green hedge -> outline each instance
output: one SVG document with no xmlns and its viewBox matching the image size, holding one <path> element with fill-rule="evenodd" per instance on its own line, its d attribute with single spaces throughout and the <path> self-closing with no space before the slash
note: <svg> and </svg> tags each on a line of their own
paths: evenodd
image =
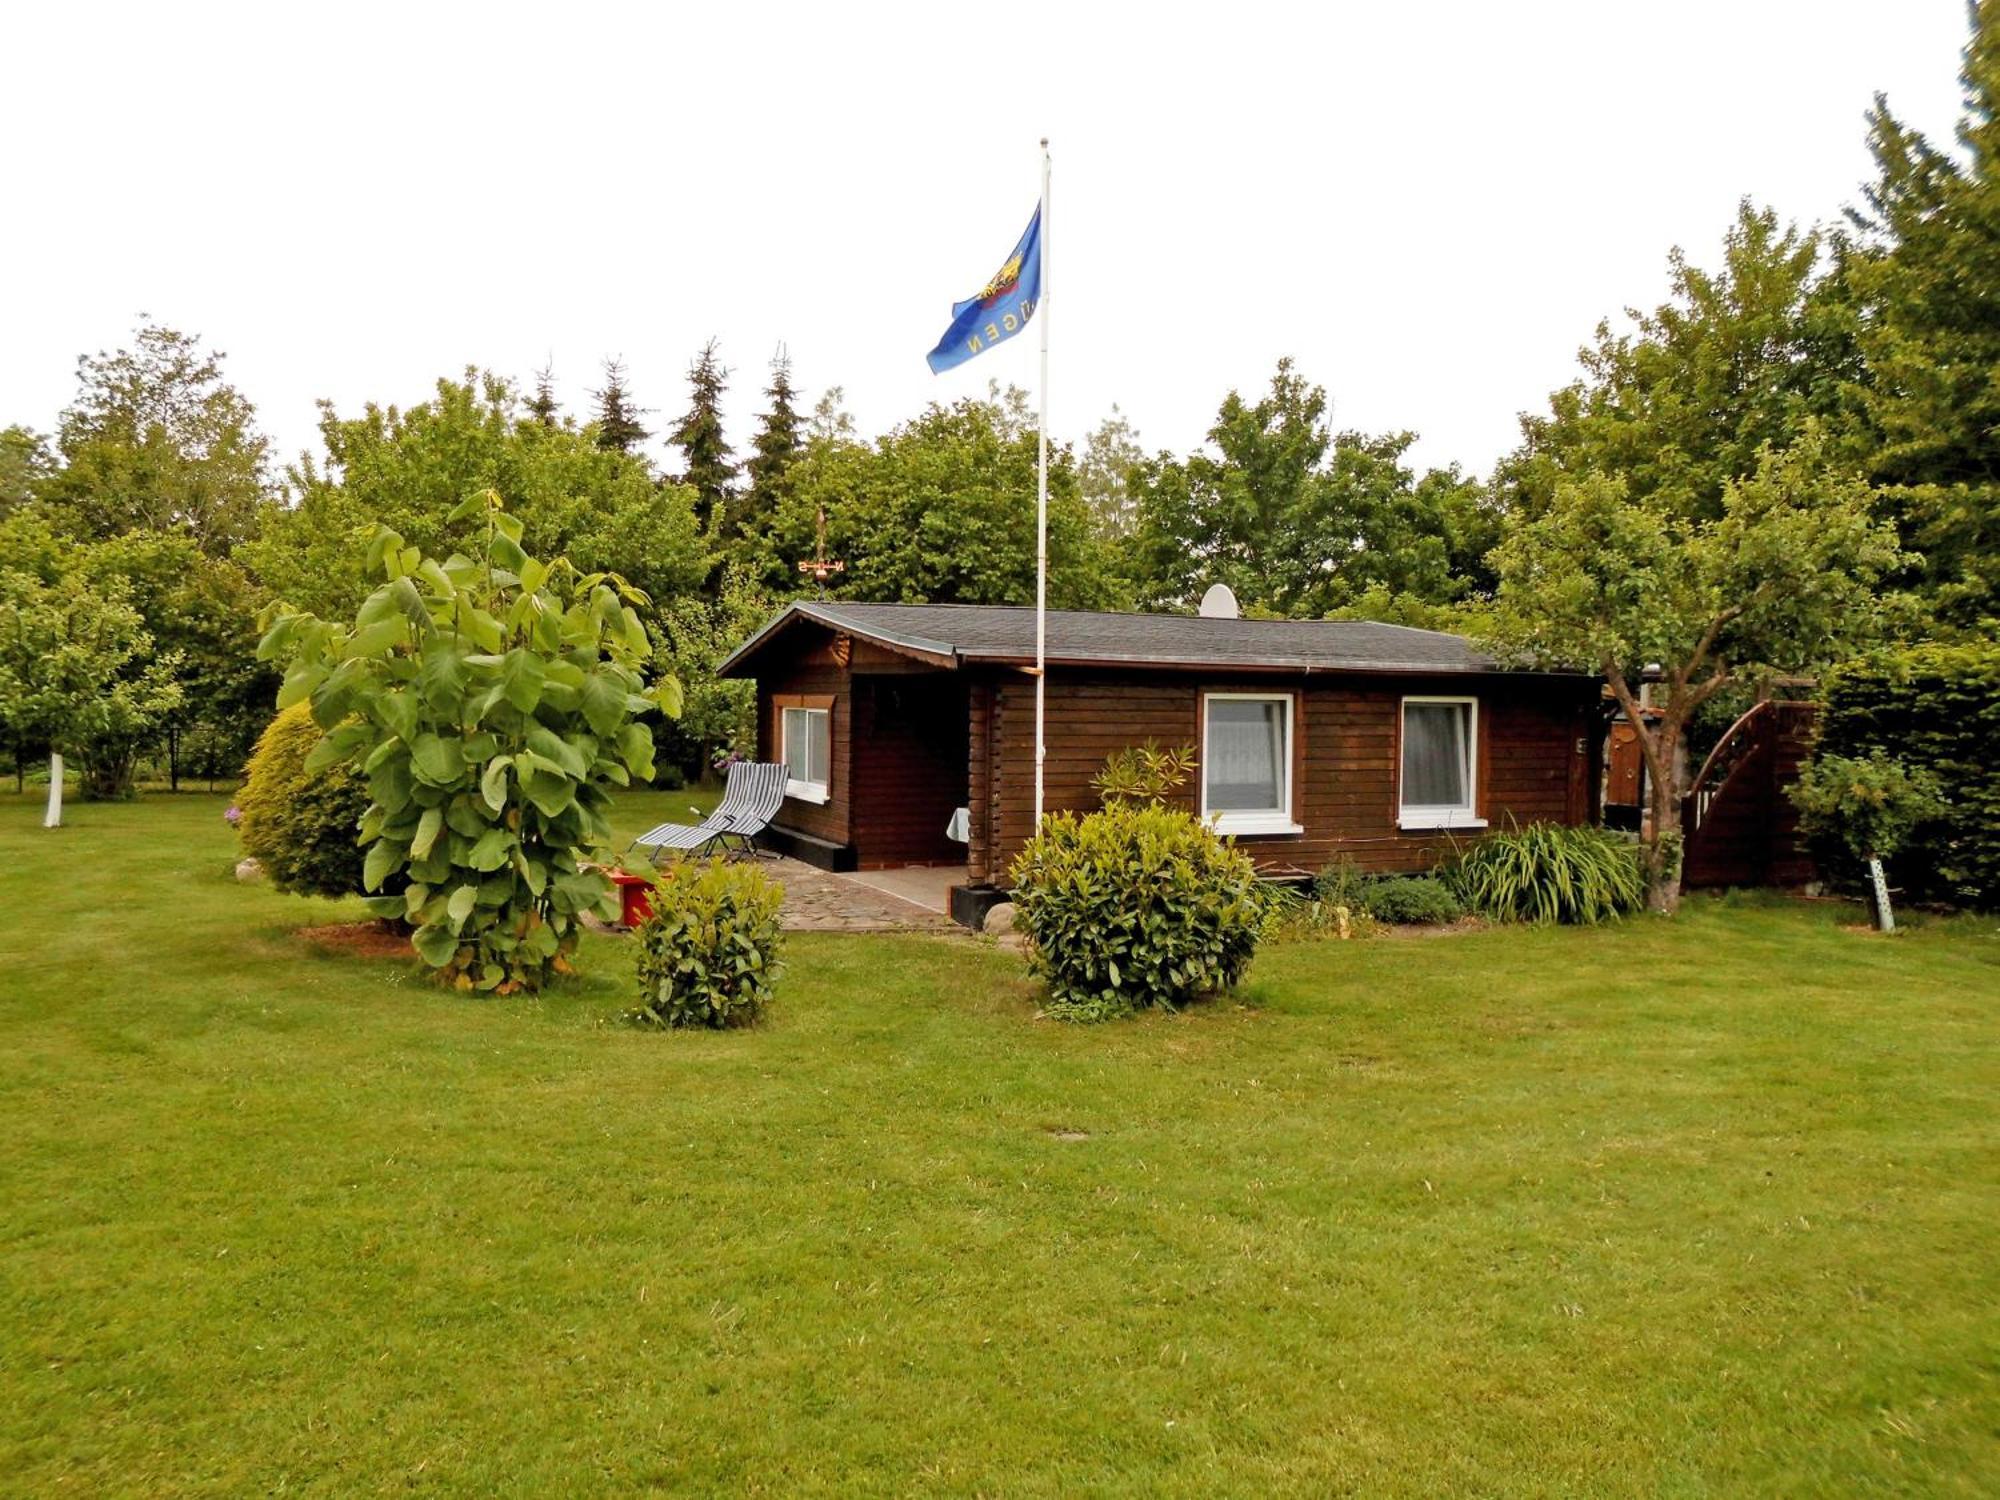
<svg viewBox="0 0 2000 1500">
<path fill-rule="evenodd" d="M 1879 653 L 1844 664 L 1824 677 L 1818 752 L 1858 759 L 1879 751 L 1914 769 L 1935 775 L 1947 807 L 1945 816 L 1920 825 L 1892 866 L 1893 879 L 1914 897 L 1988 909 L 2000 906 L 2000 645 L 1985 642 L 1955 645 L 1929 644 Z"/>
</svg>

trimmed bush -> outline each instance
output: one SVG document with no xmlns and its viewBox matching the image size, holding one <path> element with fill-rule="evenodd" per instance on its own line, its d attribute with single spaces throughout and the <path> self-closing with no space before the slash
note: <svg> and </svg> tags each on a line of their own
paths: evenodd
<svg viewBox="0 0 2000 1500">
<path fill-rule="evenodd" d="M 371 801 L 365 784 L 344 765 L 307 772 L 306 761 L 323 737 L 309 706 L 300 702 L 278 713 L 259 737 L 247 767 L 248 781 L 236 800 L 242 816 L 237 826 L 245 851 L 259 861 L 277 888 L 297 894 L 330 898 L 362 893 L 364 854 L 358 842 L 358 826 Z"/>
<path fill-rule="evenodd" d="M 1398 925 L 1444 924 L 1456 921 L 1464 915 L 1463 904 L 1445 882 L 1433 876 L 1385 877 L 1368 883 L 1361 893 L 1363 909 L 1378 921 Z"/>
<path fill-rule="evenodd" d="M 733 1027 L 754 1024 L 770 998 L 779 966 L 781 887 L 755 866 L 714 859 L 704 862 L 680 862 L 663 871 L 651 896 L 652 915 L 639 927 L 640 951 L 637 967 L 640 1003 L 629 1015 L 638 1023 L 666 1027 Z"/>
<path fill-rule="evenodd" d="M 1976 642 L 1957 645 L 1927 644 L 1885 652 L 1844 664 L 1825 675 L 1817 754 L 1859 759 L 1880 751 L 1912 771 L 1933 776 L 1944 803 L 1941 814 L 1919 824 L 1890 868 L 1894 880 L 1914 897 L 1985 909 L 2000 907 L 2000 758 L 1993 749 L 2000 741 L 2000 643 Z"/>
<path fill-rule="evenodd" d="M 1466 850 L 1446 871 L 1446 877 L 1467 907 L 1493 920 L 1592 924 L 1642 907 L 1646 890 L 1637 845 L 1632 839 L 1597 828 L 1534 823 L 1522 828 L 1490 834 Z"/>
<path fill-rule="evenodd" d="M 1171 1009 L 1235 986 L 1249 964 L 1267 916 L 1264 894 L 1250 859 L 1184 810 L 1115 800 L 1099 811 L 1081 817 L 1065 811 L 1049 817 L 1012 866 L 1018 929 L 1029 936 L 1031 964 L 1048 984 L 1051 1013 L 1070 1020 L 1098 1020 L 1153 1006 Z"/>
</svg>

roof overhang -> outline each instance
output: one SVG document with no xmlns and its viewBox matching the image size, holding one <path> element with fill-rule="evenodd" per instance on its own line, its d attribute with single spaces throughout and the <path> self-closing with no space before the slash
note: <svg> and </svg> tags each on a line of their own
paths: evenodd
<svg viewBox="0 0 2000 1500">
<path fill-rule="evenodd" d="M 1226 662 L 1124 652 L 1048 655 L 1047 667 L 1074 670 L 1108 669 L 1227 676 L 1413 676 L 1598 681 L 1596 674 L 1509 666 L 1498 662 L 1457 665 L 1417 660 L 1336 664 L 1278 657 L 1256 662 Z M 948 642 L 914 633 L 860 625 L 805 600 L 789 605 L 727 657 L 716 670 L 722 678 L 755 677 L 758 659 L 804 627 L 859 639 L 932 667 L 948 670 L 979 666 L 1004 670 L 1033 671 L 1034 656 L 1016 652 L 960 650 Z"/>
<path fill-rule="evenodd" d="M 794 602 L 736 649 L 717 668 L 718 678 L 754 677 L 753 661 L 784 637 L 795 634 L 802 624 L 837 634 L 859 638 L 932 666 L 953 670 L 961 664 L 961 656 L 947 643 L 901 633 L 856 628 L 851 622 L 832 618 L 808 602 Z"/>
</svg>

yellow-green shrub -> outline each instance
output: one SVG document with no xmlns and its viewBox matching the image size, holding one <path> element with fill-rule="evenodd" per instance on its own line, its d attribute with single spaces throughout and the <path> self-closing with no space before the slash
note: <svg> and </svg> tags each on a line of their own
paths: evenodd
<svg viewBox="0 0 2000 1500">
<path fill-rule="evenodd" d="M 261 733 L 248 765 L 248 783 L 236 800 L 242 815 L 238 828 L 245 851 L 258 859 L 277 888 L 302 895 L 338 897 L 362 892 L 364 855 L 358 844 L 358 825 L 370 801 L 366 786 L 342 764 L 308 773 L 305 762 L 322 737 L 308 704 L 300 703 L 281 711 Z"/>
<path fill-rule="evenodd" d="M 1051 1012 L 1069 1019 L 1098 1020 L 1146 1006 L 1174 1007 L 1233 986 L 1246 969 L 1265 924 L 1267 902 L 1250 859 L 1183 810 L 1117 800 L 1082 818 L 1065 811 L 1049 816 L 1012 867 L 1018 925 L 1031 940 L 1031 963 L 1048 982 Z"/>
<path fill-rule="evenodd" d="M 650 897 L 652 915 L 639 927 L 639 1003 L 630 1018 L 641 1023 L 669 1027 L 731 1027 L 753 1024 L 770 998 L 778 966 L 782 889 L 754 865 L 729 863 L 719 858 L 702 863 L 680 862 L 666 868 Z"/>
</svg>

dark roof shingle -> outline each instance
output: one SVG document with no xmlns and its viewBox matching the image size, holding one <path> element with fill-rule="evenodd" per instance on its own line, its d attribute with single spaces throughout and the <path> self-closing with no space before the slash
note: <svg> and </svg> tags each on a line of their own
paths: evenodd
<svg viewBox="0 0 2000 1500">
<path fill-rule="evenodd" d="M 1047 659 L 1053 664 L 1119 664 L 1274 670 L 1457 673 L 1487 673 L 1504 670 L 1501 663 L 1458 635 L 1365 621 L 1227 619 L 1173 615 L 1053 610 L 1047 612 Z M 801 617 L 890 647 L 955 662 L 1032 663 L 1035 655 L 1035 613 L 1026 606 L 852 603 L 819 601 L 795 603 L 731 655 L 720 670 L 728 675 L 790 621 Z"/>
</svg>

